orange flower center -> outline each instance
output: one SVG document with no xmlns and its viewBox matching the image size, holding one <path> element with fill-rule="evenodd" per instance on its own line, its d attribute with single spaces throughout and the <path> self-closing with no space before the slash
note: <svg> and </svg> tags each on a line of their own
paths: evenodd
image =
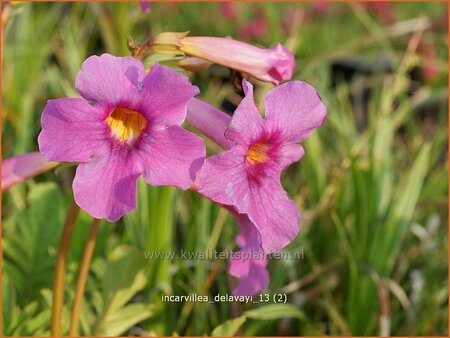
<svg viewBox="0 0 450 338">
<path fill-rule="evenodd" d="M 262 163 L 266 162 L 269 158 L 268 154 L 269 148 L 270 147 L 266 144 L 262 143 L 255 143 L 250 146 L 250 147 L 247 152 L 246 156 L 246 160 L 252 164 Z"/>
<path fill-rule="evenodd" d="M 137 139 L 140 135 L 142 131 L 147 125 L 147 121 L 144 116 L 137 112 L 129 109 L 123 108 L 115 108 L 107 118 L 106 121 L 110 128 L 112 135 L 116 138 L 123 143 L 129 143 Z"/>
</svg>

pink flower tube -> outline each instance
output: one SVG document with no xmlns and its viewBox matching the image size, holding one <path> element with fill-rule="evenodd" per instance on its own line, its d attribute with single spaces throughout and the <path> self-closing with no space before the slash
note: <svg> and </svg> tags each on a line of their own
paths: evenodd
<svg viewBox="0 0 450 338">
<path fill-rule="evenodd" d="M 231 145 L 228 139 L 226 138 L 224 133 L 226 128 L 231 121 L 231 116 L 230 116 L 218 109 L 205 102 L 195 98 L 192 98 L 188 103 L 186 119 L 187 122 L 217 144 L 224 149 L 229 149 Z"/>
<path fill-rule="evenodd" d="M 180 51 L 187 55 L 198 57 L 236 70 L 262 81 L 269 82 L 278 85 L 281 81 L 291 79 L 295 66 L 294 54 L 279 43 L 271 48 L 261 48 L 239 41 L 230 38 L 208 37 L 190 37 L 185 33 L 165 32 L 149 39 L 146 45 L 156 51 L 174 53 L 172 52 Z"/>
<path fill-rule="evenodd" d="M 218 64 L 220 64 L 247 74 L 259 80 L 276 84 L 283 80 L 288 80 L 292 77 L 295 66 L 295 60 L 293 54 L 285 47 L 280 44 L 278 44 L 272 48 L 264 49 L 239 41 L 227 38 L 205 37 L 186 37 L 180 40 L 180 49 L 187 54 L 202 58 Z"/>
<path fill-rule="evenodd" d="M 31 177 L 33 177 L 39 174 L 52 169 L 60 164 L 57 162 L 49 162 L 38 152 L 32 152 L 2 160 L 1 189 L 3 191 L 14 185 L 22 182 Z"/>
</svg>

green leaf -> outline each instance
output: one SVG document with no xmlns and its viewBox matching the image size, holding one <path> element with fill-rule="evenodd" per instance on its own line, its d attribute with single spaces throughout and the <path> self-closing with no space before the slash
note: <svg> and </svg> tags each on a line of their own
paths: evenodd
<svg viewBox="0 0 450 338">
<path fill-rule="evenodd" d="M 272 304 L 265 306 L 261 307 L 251 310 L 245 311 L 244 315 L 252 319 L 265 320 L 269 320 L 280 319 L 290 317 L 303 318 L 304 316 L 300 310 L 294 306 L 290 304 Z"/>
<path fill-rule="evenodd" d="M 153 314 L 153 306 L 146 304 L 133 304 L 124 307 L 110 316 L 109 316 L 107 325 L 105 325 L 102 335 L 110 336 L 114 336 L 121 335 L 136 324 L 152 316 Z"/>
<path fill-rule="evenodd" d="M 144 287 L 146 282 L 146 278 L 143 270 L 146 266 L 146 262 L 141 252 L 133 247 L 121 246 L 115 249 L 110 257 L 104 278 L 104 296 L 105 304 L 109 303 L 109 310 L 112 311 L 119 308 L 132 298 L 132 296 Z"/>
<path fill-rule="evenodd" d="M 7 269 L 5 273 L 14 273 L 16 277 L 18 292 L 21 296 L 18 300 L 19 305 L 24 305 L 38 296 L 39 290 L 46 287 L 50 288 L 52 284 L 52 274 L 54 266 L 54 257 L 50 253 L 55 252 L 61 230 L 63 213 L 62 197 L 55 183 L 44 183 L 35 185 L 31 190 L 28 198 L 29 206 L 25 209 L 19 211 L 14 217 L 15 227 L 9 230 L 6 234 L 4 243 L 5 265 L 10 265 L 16 269 Z M 20 272 L 21 277 L 17 277 Z"/>
<path fill-rule="evenodd" d="M 384 263 L 378 259 L 375 266 L 379 272 L 386 273 L 393 267 L 401 244 L 408 229 L 420 195 L 428 168 L 431 148 L 431 144 L 425 144 L 422 148 L 415 161 L 411 170 L 406 178 L 401 194 L 394 205 L 391 216 L 390 221 L 392 225 L 385 239 L 382 243 L 382 250 L 387 256 Z"/>
<path fill-rule="evenodd" d="M 144 288 L 147 282 L 146 271 L 147 263 L 141 251 L 133 247 L 125 246 L 119 246 L 109 256 L 103 281 L 103 300 L 104 308 L 95 329 L 95 335 L 104 334 L 110 325 L 113 325 L 118 312 L 123 311 L 123 306 L 137 293 Z"/>
<path fill-rule="evenodd" d="M 247 319 L 246 316 L 239 316 L 241 317 L 234 318 L 226 321 L 220 325 L 218 326 L 213 330 L 211 335 L 216 337 L 219 336 L 234 336 Z"/>
<path fill-rule="evenodd" d="M 0 332 L 4 335 L 8 335 L 8 329 L 12 320 L 14 313 L 14 309 L 16 301 L 16 296 L 15 292 L 14 287 L 7 275 L 4 275 L 1 282 L 2 284 L 3 297 L 2 302 L 3 328 L 4 332 Z"/>
</svg>

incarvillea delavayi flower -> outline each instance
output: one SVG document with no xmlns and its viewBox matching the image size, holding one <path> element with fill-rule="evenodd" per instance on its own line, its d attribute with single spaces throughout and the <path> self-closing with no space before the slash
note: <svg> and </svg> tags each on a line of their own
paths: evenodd
<svg viewBox="0 0 450 338">
<path fill-rule="evenodd" d="M 289 198 L 280 181 L 281 172 L 291 164 L 299 160 L 304 155 L 304 148 L 297 143 L 308 137 L 312 131 L 323 123 L 326 113 L 326 109 L 315 89 L 306 83 L 299 81 L 288 82 L 271 90 L 265 98 L 265 119 L 261 117 L 254 102 L 252 85 L 244 79 L 243 86 L 246 95 L 237 108 L 225 132 L 225 136 L 229 141 L 229 150 L 206 159 L 198 175 L 199 192 L 218 203 L 234 206 L 238 212 L 247 214 L 258 229 L 261 236 L 261 249 L 266 252 L 279 250 L 291 242 L 299 231 L 300 217 L 298 209 L 294 202 Z"/>
<path fill-rule="evenodd" d="M 152 185 L 172 185 L 184 189 L 190 188 L 232 211 L 240 230 L 236 242 L 241 252 L 268 253 L 282 249 L 294 239 L 300 228 L 300 212 L 281 185 L 280 177 L 283 170 L 303 156 L 304 150 L 299 143 L 324 121 L 326 110 L 319 95 L 313 87 L 301 81 L 287 82 L 271 90 L 265 98 L 265 117 L 262 118 L 254 101 L 252 85 L 244 79 L 242 84 L 245 95 L 232 117 L 193 97 L 200 92 L 187 77 L 156 63 L 147 74 L 141 61 L 132 57 L 120 57 L 104 54 L 89 57 L 83 64 L 76 80 L 76 87 L 82 98 L 63 98 L 48 101 L 41 118 L 42 130 L 38 139 L 40 151 L 47 161 L 79 162 L 73 183 L 74 198 L 77 204 L 94 217 L 115 221 L 136 207 L 136 183 L 139 176 Z M 236 254 L 230 259 L 229 274 L 241 279 L 233 293 L 240 295 L 253 294 L 268 287 L 267 257 L 244 259 Z M 223 148 L 224 152 L 206 158 L 205 144 L 202 138 L 181 128 L 185 120 L 200 132 Z M 275 83 L 292 76 L 291 55 L 286 60 L 287 73 L 269 74 L 270 69 L 259 68 L 262 75 L 252 74 L 258 79 Z M 202 39 L 188 40 L 198 47 L 208 43 Z M 231 41 L 230 48 L 238 47 L 238 43 Z M 262 51 L 248 49 L 256 54 Z"/>
<path fill-rule="evenodd" d="M 105 218 L 110 221 L 115 221 L 136 207 L 136 184 L 138 177 L 142 174 L 145 181 L 153 185 L 173 185 L 183 189 L 189 188 L 205 156 L 205 146 L 201 138 L 185 130 L 181 126 L 185 118 L 188 101 L 199 92 L 197 87 L 193 86 L 186 77 L 168 68 L 155 64 L 147 75 L 140 60 L 130 57 L 115 57 L 104 53 L 101 57 L 92 56 L 84 62 L 76 80 L 76 88 L 83 98 L 65 98 L 48 101 L 41 118 L 42 128 L 38 141 L 41 152 L 48 161 L 79 162 L 73 184 L 74 198 L 78 205 L 96 218 Z"/>
</svg>

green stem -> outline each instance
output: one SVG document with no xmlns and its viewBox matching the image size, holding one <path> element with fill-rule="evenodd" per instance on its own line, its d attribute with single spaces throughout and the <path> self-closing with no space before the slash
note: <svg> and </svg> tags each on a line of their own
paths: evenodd
<svg viewBox="0 0 450 338">
<path fill-rule="evenodd" d="M 94 219 L 85 248 L 79 271 L 76 287 L 71 316 L 69 336 L 78 336 L 79 320 L 81 307 L 89 270 L 91 259 L 94 251 L 96 239 L 97 234 L 101 220 L 99 219 Z"/>
<path fill-rule="evenodd" d="M 61 336 L 62 318 L 62 312 L 64 297 L 65 276 L 65 272 L 67 264 L 67 260 L 72 236 L 75 225 L 76 219 L 80 210 L 74 200 L 72 199 L 63 228 L 59 245 L 56 262 L 53 286 L 52 314 L 51 331 L 51 336 Z"/>
</svg>

